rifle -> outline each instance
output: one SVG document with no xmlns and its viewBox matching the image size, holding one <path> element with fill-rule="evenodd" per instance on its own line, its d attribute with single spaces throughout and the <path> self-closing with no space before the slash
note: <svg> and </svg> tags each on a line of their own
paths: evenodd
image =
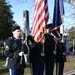
<svg viewBox="0 0 75 75">
<path fill-rule="evenodd" d="M 23 49 L 24 48 L 23 45 L 25 43 L 23 43 L 25 39 L 25 33 L 22 33 L 22 46 L 21 51 L 24 52 Z M 22 64 L 22 61 L 23 57 L 21 55 L 20 64 Z"/>
</svg>

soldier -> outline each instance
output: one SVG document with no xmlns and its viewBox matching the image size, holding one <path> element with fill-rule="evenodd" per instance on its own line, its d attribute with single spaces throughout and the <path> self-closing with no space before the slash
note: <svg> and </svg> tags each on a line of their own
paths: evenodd
<svg viewBox="0 0 75 75">
<path fill-rule="evenodd" d="M 13 37 L 7 39 L 5 45 L 5 54 L 7 58 L 8 56 L 8 63 L 7 67 L 9 70 L 9 74 L 12 75 L 24 75 L 24 69 L 26 66 L 24 58 L 24 54 L 27 54 L 28 51 L 26 46 L 24 42 L 23 43 L 21 39 L 20 36 L 21 38 L 21 33 L 20 26 L 15 26 L 15 24 L 12 28 L 12 31 Z"/>
<path fill-rule="evenodd" d="M 45 50 L 45 65 L 46 71 L 46 75 L 53 75 L 54 63 L 54 55 L 55 49 L 56 37 L 55 39 L 53 35 L 51 35 L 52 29 L 52 24 L 48 24 L 46 25 L 47 33 L 45 35 L 45 40 L 44 44 Z"/>
<path fill-rule="evenodd" d="M 30 51 L 29 56 L 31 67 L 32 75 L 43 75 L 44 73 L 44 57 L 45 56 L 41 55 L 42 51 L 42 44 L 39 42 L 35 42 L 34 37 L 30 35 L 27 37 L 27 43 L 29 47 Z"/>
<path fill-rule="evenodd" d="M 56 71 L 57 75 L 63 75 L 64 65 L 64 64 L 66 61 L 66 47 L 64 43 L 62 41 L 62 34 L 60 34 L 60 38 L 58 42 L 56 52 L 57 50 L 56 57 Z"/>
</svg>

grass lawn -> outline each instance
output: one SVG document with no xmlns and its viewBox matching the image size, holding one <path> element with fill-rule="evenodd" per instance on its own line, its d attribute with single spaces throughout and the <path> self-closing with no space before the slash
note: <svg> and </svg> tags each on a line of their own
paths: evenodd
<svg viewBox="0 0 75 75">
<path fill-rule="evenodd" d="M 8 69 L 3 66 L 5 64 L 5 60 L 0 60 L 0 75 L 10 75 L 8 73 Z M 27 67 L 24 72 L 26 73 L 23 75 L 31 75 L 30 72 L 30 68 Z"/>
<path fill-rule="evenodd" d="M 65 63 L 64 72 L 67 72 L 75 69 L 75 56 L 69 56 L 71 57 L 67 57 L 67 62 Z M 8 69 L 3 66 L 5 64 L 5 60 L 1 60 L 0 58 L 0 75 L 10 75 L 8 73 Z M 31 72 L 29 67 L 28 66 L 25 70 L 25 74 L 23 75 L 31 75 Z"/>
<path fill-rule="evenodd" d="M 71 57 L 67 57 L 67 63 L 66 61 L 64 71 L 67 72 L 73 70 L 75 70 L 75 56 L 69 56 Z"/>
</svg>

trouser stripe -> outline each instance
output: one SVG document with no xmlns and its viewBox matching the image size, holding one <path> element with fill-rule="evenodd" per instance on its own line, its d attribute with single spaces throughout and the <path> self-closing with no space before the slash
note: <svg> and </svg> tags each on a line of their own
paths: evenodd
<svg viewBox="0 0 75 75">
<path fill-rule="evenodd" d="M 12 75 L 12 72 L 10 68 L 9 71 L 9 75 Z"/>
</svg>

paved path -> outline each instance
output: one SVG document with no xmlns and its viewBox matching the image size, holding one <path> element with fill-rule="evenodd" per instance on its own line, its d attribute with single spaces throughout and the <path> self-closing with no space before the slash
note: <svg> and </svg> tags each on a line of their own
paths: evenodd
<svg viewBox="0 0 75 75">
<path fill-rule="evenodd" d="M 63 74 L 65 75 L 75 75 L 75 70 L 70 71 Z"/>
</svg>

